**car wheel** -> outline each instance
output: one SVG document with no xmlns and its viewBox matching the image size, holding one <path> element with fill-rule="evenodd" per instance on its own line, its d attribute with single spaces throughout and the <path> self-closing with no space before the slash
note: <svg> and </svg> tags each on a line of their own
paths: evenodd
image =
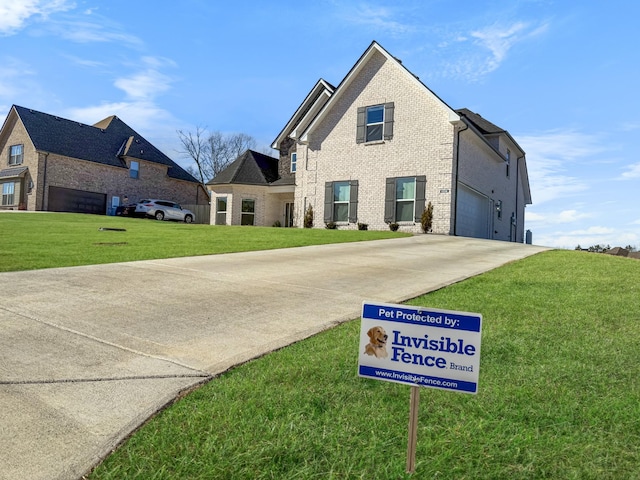
<svg viewBox="0 0 640 480">
<path fill-rule="evenodd" d="M 157 211 L 155 214 L 156 221 L 157 220 L 162 221 L 164 219 L 164 215 L 165 216 L 163 211 Z"/>
<path fill-rule="evenodd" d="M 190 215 L 186 215 L 184 219 L 184 222 L 189 224 L 193 222 L 193 217 Z"/>
</svg>

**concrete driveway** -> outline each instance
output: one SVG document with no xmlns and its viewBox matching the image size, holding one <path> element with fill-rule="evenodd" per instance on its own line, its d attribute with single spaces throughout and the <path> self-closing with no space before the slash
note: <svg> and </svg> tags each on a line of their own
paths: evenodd
<svg viewBox="0 0 640 480">
<path fill-rule="evenodd" d="M 360 315 L 363 300 L 397 303 L 541 251 L 542 247 L 458 237 L 422 235 L 401 239 L 267 251 L 0 274 L 3 287 L 0 312 L 0 479 L 78 479 L 92 468 L 138 426 L 182 392 L 236 365 Z"/>
</svg>

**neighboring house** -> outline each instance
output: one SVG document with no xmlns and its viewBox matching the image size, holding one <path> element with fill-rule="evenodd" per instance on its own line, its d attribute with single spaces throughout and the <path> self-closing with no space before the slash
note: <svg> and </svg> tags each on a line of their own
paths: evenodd
<svg viewBox="0 0 640 480">
<path fill-rule="evenodd" d="M 304 214 L 310 205 L 314 211 L 314 228 L 324 228 L 327 223 L 336 223 L 340 229 L 357 229 L 359 223 L 367 224 L 369 229 L 389 229 L 389 224 L 398 223 L 400 231 L 421 232 L 421 215 L 430 202 L 433 207 L 433 233 L 524 242 L 524 206 L 532 203 L 524 152 L 508 132 L 467 109 L 453 110 L 379 44 L 373 42 L 337 87 L 320 79 L 271 145 L 279 151 L 278 174 L 254 183 L 224 171 L 208 184 L 212 194 L 212 219 L 223 212 L 226 223 L 242 224 L 241 206 L 254 213 L 253 224 L 269 226 L 279 220 L 284 225 L 303 226 Z M 271 195 L 277 182 L 286 182 L 288 188 L 278 187 L 277 196 Z M 276 166 L 270 162 L 270 172 L 276 172 Z M 293 212 L 292 222 L 285 221 Z"/>
<path fill-rule="evenodd" d="M 182 204 L 209 204 L 208 192 L 195 178 L 161 152 L 116 116 L 111 116 L 92 126 L 14 105 L 10 110 L 0 132 L 0 186 L 2 193 L 0 209 L 16 209 L 105 214 L 114 212 L 117 206 L 147 198 L 166 198 Z"/>
</svg>

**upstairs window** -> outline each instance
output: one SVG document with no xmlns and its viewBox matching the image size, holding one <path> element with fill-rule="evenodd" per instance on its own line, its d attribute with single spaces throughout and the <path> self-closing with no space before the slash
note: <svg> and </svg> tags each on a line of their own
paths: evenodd
<svg viewBox="0 0 640 480">
<path fill-rule="evenodd" d="M 131 161 L 130 168 L 130 178 L 138 179 L 139 175 L 139 162 L 135 161 Z"/>
<path fill-rule="evenodd" d="M 10 147 L 9 154 L 9 165 L 19 165 L 23 163 L 23 145 L 14 145 Z"/>
<path fill-rule="evenodd" d="M 385 140 L 391 140 L 393 136 L 394 112 L 394 102 L 364 107 L 359 107 L 357 111 L 357 125 L 356 142 L 360 143 L 377 142 Z"/>
<path fill-rule="evenodd" d="M 296 172 L 297 166 L 297 153 L 295 152 L 294 151 L 291 155 L 291 172 L 294 173 Z"/>
<path fill-rule="evenodd" d="M 509 177 L 510 175 L 510 163 L 511 153 L 509 149 L 507 149 L 506 156 L 506 177 Z"/>
</svg>

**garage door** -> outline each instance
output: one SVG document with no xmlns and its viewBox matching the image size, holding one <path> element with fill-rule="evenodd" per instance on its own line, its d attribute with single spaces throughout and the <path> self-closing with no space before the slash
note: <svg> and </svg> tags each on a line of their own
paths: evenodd
<svg viewBox="0 0 640 480">
<path fill-rule="evenodd" d="M 48 211 L 81 213 L 106 214 L 106 209 L 107 195 L 93 192 L 49 186 Z"/>
<path fill-rule="evenodd" d="M 491 203 L 489 198 L 470 188 L 463 184 L 458 183 L 458 190 L 456 220 L 456 235 L 463 236 L 481 238 L 491 238 Z"/>
</svg>

